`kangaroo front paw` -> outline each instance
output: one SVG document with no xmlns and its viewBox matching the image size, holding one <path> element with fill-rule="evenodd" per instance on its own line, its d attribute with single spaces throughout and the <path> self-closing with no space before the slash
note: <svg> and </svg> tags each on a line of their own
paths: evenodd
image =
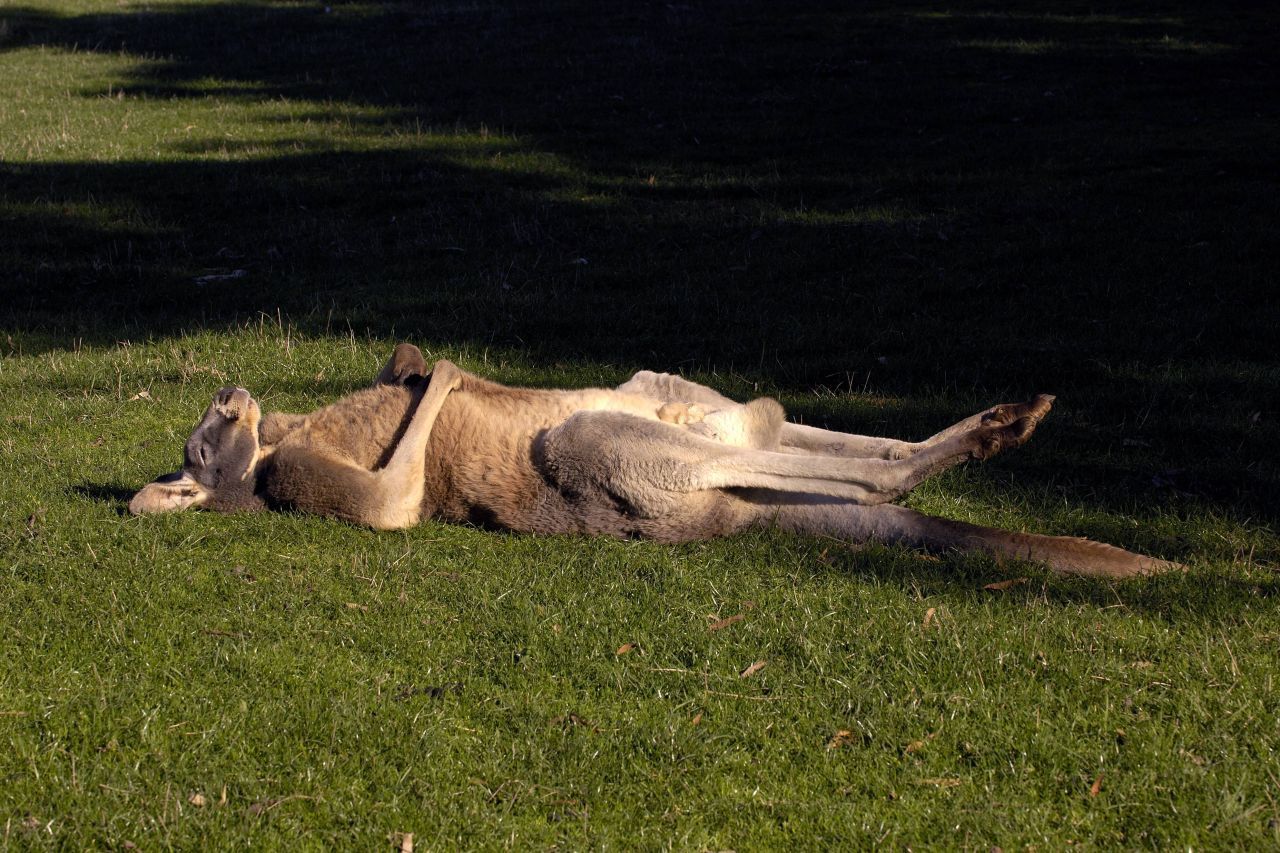
<svg viewBox="0 0 1280 853">
<path fill-rule="evenodd" d="M 677 403 L 673 402 L 664 404 L 657 412 L 658 419 L 662 422 L 679 425 L 693 424 L 703 422 L 707 412 L 699 405 L 695 403 Z"/>
</svg>

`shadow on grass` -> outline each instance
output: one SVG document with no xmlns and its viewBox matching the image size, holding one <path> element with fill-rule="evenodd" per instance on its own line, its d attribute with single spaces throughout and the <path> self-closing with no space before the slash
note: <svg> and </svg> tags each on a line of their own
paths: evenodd
<svg viewBox="0 0 1280 853">
<path fill-rule="evenodd" d="M 68 491 L 77 496 L 98 503 L 112 507 L 119 516 L 128 516 L 128 504 L 138 489 L 129 489 L 117 483 L 97 483 L 85 482 L 70 487 Z"/>
<path fill-rule="evenodd" d="M 8 326 L 104 342 L 283 312 L 307 333 L 366 331 L 649 366 L 732 364 L 800 387 L 888 363 L 878 382 L 927 369 L 933 382 L 979 383 L 994 373 L 1040 375 L 1097 353 L 1113 358 L 1271 357 L 1259 331 L 1273 317 L 1239 312 L 1276 256 L 1266 223 L 1275 199 L 1258 191 L 1256 145 L 1271 137 L 1257 109 L 1275 80 L 1255 73 L 1264 43 L 1256 21 L 1167 4 L 1132 17 L 1087 15 L 1028 1 L 1004 14 L 937 14 L 927 2 L 855 7 L 828 3 L 663 5 L 639 10 L 628 4 L 372 3 L 325 6 L 217 2 L 65 17 L 31 7 L 6 10 L 8 50 L 38 46 L 130 57 L 124 78 L 78 95 L 86 106 L 123 94 L 122 109 L 172 113 L 193 125 L 194 137 L 162 133 L 159 161 L 144 144 L 114 163 L 52 161 L 4 164 Z M 281 107 L 248 115 L 228 133 L 209 133 L 182 102 L 207 112 L 219 100 Z M 306 122 L 333 121 L 338 142 L 295 133 Z M 1127 334 L 1140 316 L 1143 338 Z"/>
</svg>

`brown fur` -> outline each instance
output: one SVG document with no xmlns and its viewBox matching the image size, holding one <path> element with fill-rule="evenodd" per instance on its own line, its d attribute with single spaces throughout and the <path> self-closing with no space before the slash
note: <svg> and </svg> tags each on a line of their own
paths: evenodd
<svg viewBox="0 0 1280 853">
<path fill-rule="evenodd" d="M 166 511 L 200 504 L 219 509 L 285 507 L 376 527 L 401 527 L 429 517 L 531 533 L 577 533 L 683 541 L 729 535 L 751 526 L 770 525 L 853 540 L 875 539 L 937 549 L 956 548 L 1041 560 L 1062 572 L 1116 577 L 1175 568 L 1168 563 L 1081 539 L 1013 533 L 930 517 L 887 503 L 932 474 L 968 459 L 981 459 L 1026 441 L 1051 407 L 1051 396 L 992 408 L 918 443 L 828 432 L 785 422 L 781 406 L 769 399 L 739 405 L 713 391 L 676 377 L 643 372 L 616 390 L 557 391 L 509 388 L 465 373 L 442 361 L 429 377 L 418 349 L 402 344 L 379 375 L 379 383 L 307 415 L 269 414 L 259 418 L 256 404 L 242 388 L 221 391 L 188 443 L 188 465 L 140 491 L 130 506 L 136 512 Z M 216 456 L 222 447 L 236 448 L 231 457 Z"/>
<path fill-rule="evenodd" d="M 510 388 L 467 374 L 461 387 L 450 393 L 433 427 L 427 453 L 422 516 L 531 533 L 578 533 L 679 541 L 723 535 L 736 529 L 727 496 L 710 494 L 689 501 L 689 511 L 674 528 L 671 521 L 640 517 L 613 500 L 599 501 L 556 488 L 533 462 L 541 452 L 539 440 L 588 403 L 625 396 L 608 391 L 566 392 Z M 414 391 L 402 386 L 378 386 L 357 392 L 300 420 L 286 415 L 294 429 L 272 435 L 276 443 L 264 446 L 265 488 L 272 503 L 357 523 L 368 523 L 365 507 L 352 504 L 348 497 L 359 491 L 360 472 L 385 465 L 413 413 Z"/>
</svg>

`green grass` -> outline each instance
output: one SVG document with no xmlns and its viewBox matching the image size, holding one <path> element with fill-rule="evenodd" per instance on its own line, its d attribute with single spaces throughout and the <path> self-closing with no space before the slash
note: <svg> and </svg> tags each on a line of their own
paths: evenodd
<svg viewBox="0 0 1280 853">
<path fill-rule="evenodd" d="M 0 3 L 0 801 L 0 847 L 386 849 L 410 831 L 421 849 L 524 847 L 762 848 L 1067 846 L 1255 848 L 1280 845 L 1280 691 L 1278 308 L 1276 17 L 1252 5 L 1155 2 L 1101 13 L 1085 3 L 897 4 L 255 3 Z M 215 388 L 235 381 L 280 410 L 318 406 L 368 382 L 398 338 L 503 382 L 562 386 L 618 382 L 640 367 L 679 371 L 739 396 L 774 393 L 804 422 L 869 433 L 921 437 L 991 403 L 1051 390 L 1060 404 L 1027 449 L 925 483 L 906 502 L 951 517 L 1042 532 L 1083 535 L 1189 562 L 1190 574 L 1122 584 L 1052 578 L 1039 568 L 773 534 L 688 546 L 508 535 L 434 524 L 390 535 L 292 515 L 127 517 L 130 491 L 179 463 L 181 443 Z M 1001 592 L 982 588 L 1012 574 L 1030 580 Z"/>
</svg>

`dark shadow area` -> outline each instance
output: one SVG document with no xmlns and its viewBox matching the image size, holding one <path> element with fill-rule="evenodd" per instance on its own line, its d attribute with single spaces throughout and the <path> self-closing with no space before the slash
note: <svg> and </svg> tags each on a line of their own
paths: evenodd
<svg viewBox="0 0 1280 853">
<path fill-rule="evenodd" d="M 544 365 L 580 364 L 730 372 L 769 391 L 838 387 L 902 395 L 866 422 L 824 418 L 819 402 L 797 407 L 804 420 L 837 428 L 918 437 L 965 415 L 913 400 L 923 386 L 956 396 L 1054 391 L 1081 413 L 1061 441 L 1120 448 L 1106 464 L 1043 456 L 1012 464 L 1032 482 L 1094 486 L 1098 501 L 1195 499 L 1274 521 L 1280 384 L 1276 355 L 1278 242 L 1276 16 L 1253 4 L 1151 3 L 1098 15 L 1085 3 L 975 5 L 719 2 L 686 4 L 383 2 L 358 3 L 209 3 L 65 16 L 37 6 L 4 9 L 0 51 L 42 48 L 135 58 L 114 82 L 76 84 L 71 100 L 101 108 L 173 114 L 147 155 L 0 162 L 0 324 L 26 352 L 180 334 L 184 330 L 282 316 L 305 334 L 392 336 L 478 349 L 522 350 Z M 190 116 L 257 104 L 243 137 Z M 1151 477 L 1175 469 L 1174 491 Z"/>
<path fill-rule="evenodd" d="M 128 516 L 128 504 L 138 489 L 130 489 L 116 483 L 81 483 L 68 488 L 71 493 L 91 501 L 114 507 L 118 515 Z"/>
<path fill-rule="evenodd" d="M 139 56 L 123 85 L 125 98 L 309 101 L 321 118 L 351 104 L 377 107 L 372 133 L 405 127 L 491 129 L 519 140 L 485 147 L 484 154 L 552 153 L 564 168 L 465 166 L 431 144 L 299 153 L 290 137 L 254 144 L 208 135 L 169 148 L 211 154 L 251 146 L 254 159 L 5 164 L 6 324 L 106 341 L 282 311 L 308 331 L 365 330 L 523 348 L 606 361 L 751 365 L 801 386 L 875 359 L 946 366 L 960 384 L 1030 359 L 1038 376 L 1081 356 L 1081 343 L 1099 336 L 1114 356 L 1271 358 L 1267 312 L 1245 312 L 1275 267 L 1273 178 L 1275 77 L 1264 18 L 1162 4 L 1125 17 L 1030 3 L 1001 13 L 939 12 L 930 4 L 658 4 L 482 4 L 377 2 L 351 5 L 228 3 L 61 17 L 34 8 L 6 10 L 7 48 L 35 45 Z M 239 271 L 245 276 L 196 284 L 196 278 Z M 605 195 L 600 205 L 565 196 Z"/>
</svg>

